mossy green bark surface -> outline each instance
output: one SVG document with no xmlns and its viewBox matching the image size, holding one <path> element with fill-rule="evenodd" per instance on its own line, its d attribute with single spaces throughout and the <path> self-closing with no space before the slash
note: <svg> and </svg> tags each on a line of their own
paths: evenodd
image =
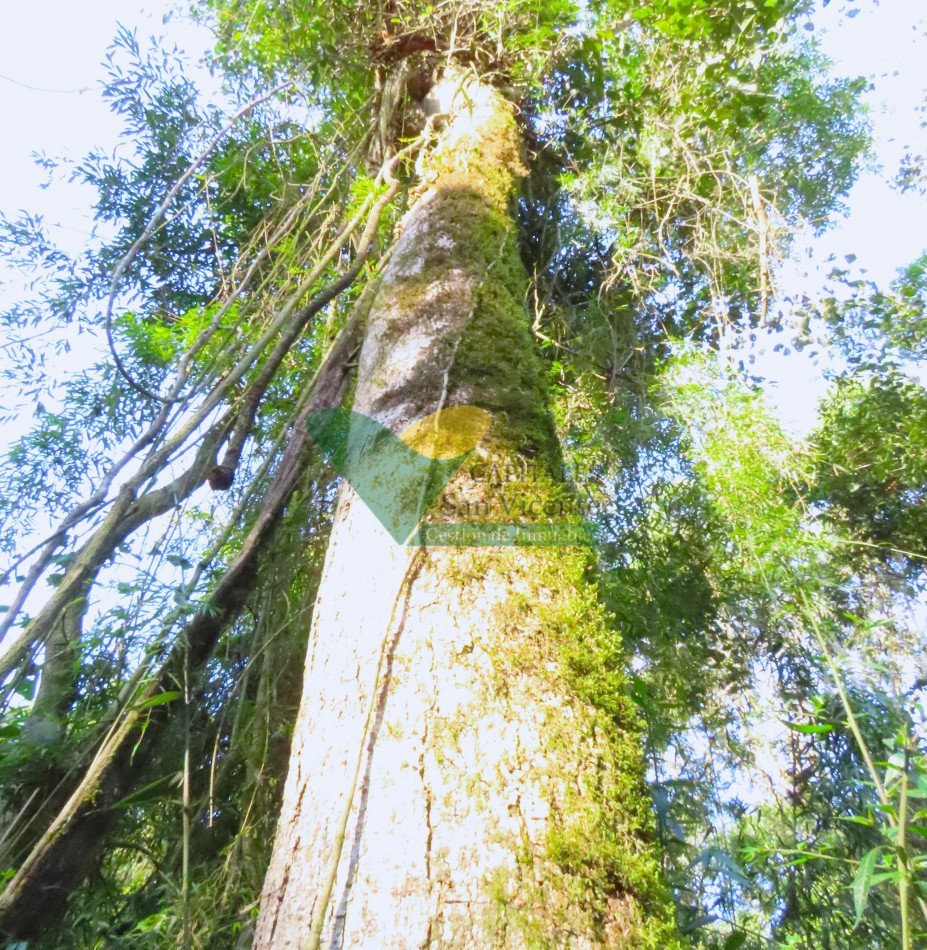
<svg viewBox="0 0 927 950">
<path fill-rule="evenodd" d="M 504 868 L 487 883 L 496 911 L 486 922 L 491 945 L 568 946 L 594 941 L 609 946 L 668 948 L 683 946 L 673 924 L 674 911 L 661 875 L 651 803 L 644 778 L 641 723 L 628 693 L 626 658 L 613 618 L 607 616 L 598 597 L 592 551 L 572 546 L 531 549 L 474 549 L 452 557 L 456 583 L 477 585 L 490 574 L 509 578 L 509 595 L 494 617 L 502 635 L 494 637 L 493 681 L 486 686 L 493 703 L 517 680 L 522 695 L 527 681 L 538 705 L 549 707 L 543 761 L 527 766 L 526 783 L 549 790 L 550 817 L 542 848 L 527 838 L 511 842 L 516 855 L 517 880 Z M 450 389 L 493 415 L 490 434 L 450 488 L 472 501 L 472 520 L 499 509 L 485 492 L 509 491 L 507 510 L 519 512 L 523 521 L 551 520 L 550 511 L 569 510 L 574 491 L 561 480 L 562 462 L 542 366 L 525 312 L 526 275 L 518 253 L 514 206 L 519 178 L 524 174 L 515 118 L 503 104 L 481 133 L 479 153 L 436 160 L 437 192 L 430 209 L 453 233 L 454 249 L 445 265 L 470 268 L 480 276 L 472 314 L 453 355 Z M 505 484 L 485 478 L 487 471 L 521 473 Z M 441 274 L 421 274 L 424 284 Z M 577 751 L 589 761 L 577 762 Z"/>
<path fill-rule="evenodd" d="M 450 948 L 596 947 L 671 948 L 679 945 L 656 851 L 636 713 L 628 695 L 620 639 L 598 600 L 591 550 L 579 547 L 402 546 L 353 489 L 344 491 L 337 511 L 316 610 L 283 810 L 257 928 L 256 946 L 422 946 Z M 491 428 L 444 491 L 468 507 L 434 503 L 427 520 L 576 521 L 578 514 L 559 515 L 573 494 L 562 478 L 561 457 L 541 364 L 524 308 L 527 279 L 517 251 L 514 203 L 523 168 L 514 111 L 493 91 L 479 86 L 473 92 L 472 122 L 461 108 L 423 165 L 421 190 L 386 270 L 369 316 L 353 410 L 396 436 L 442 408 L 473 406 L 492 416 Z M 404 510 L 421 498 L 423 485 L 384 470 L 381 484 Z"/>
</svg>

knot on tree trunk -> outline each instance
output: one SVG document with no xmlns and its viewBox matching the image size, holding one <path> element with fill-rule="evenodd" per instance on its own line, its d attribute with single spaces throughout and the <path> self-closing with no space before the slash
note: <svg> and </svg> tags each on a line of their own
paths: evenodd
<svg viewBox="0 0 927 950">
<path fill-rule="evenodd" d="M 217 465 L 212 468 L 207 477 L 207 482 L 210 488 L 214 491 L 224 491 L 229 489 L 233 483 L 235 473 L 233 468 L 227 465 Z"/>
</svg>

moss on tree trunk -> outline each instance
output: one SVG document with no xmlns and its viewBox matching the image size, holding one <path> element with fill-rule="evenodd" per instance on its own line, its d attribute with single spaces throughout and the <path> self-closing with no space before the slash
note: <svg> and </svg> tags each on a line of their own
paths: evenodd
<svg viewBox="0 0 927 950">
<path fill-rule="evenodd" d="M 653 846 L 635 711 L 627 698 L 621 646 L 598 600 L 588 552 L 578 547 L 419 547 L 398 545 L 350 487 L 343 487 L 315 612 L 283 806 L 255 937 L 256 947 L 559 946 L 671 947 L 677 944 Z M 490 88 L 449 76 L 433 92 L 449 119 L 371 310 L 353 408 L 398 433 L 429 413 L 451 406 L 474 405 L 492 414 L 492 429 L 448 487 L 436 513 L 503 521 L 540 519 L 569 493 L 559 480 L 559 453 L 540 365 L 523 307 L 526 279 L 517 253 L 513 201 L 522 166 L 517 125 L 510 105 Z"/>
</svg>

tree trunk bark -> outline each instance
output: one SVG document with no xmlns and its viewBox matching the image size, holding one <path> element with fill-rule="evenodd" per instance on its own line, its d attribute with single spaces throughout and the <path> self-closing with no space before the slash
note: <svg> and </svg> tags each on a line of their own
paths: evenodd
<svg viewBox="0 0 927 950">
<path fill-rule="evenodd" d="M 343 485 L 313 620 L 303 690 L 280 819 L 253 943 L 258 948 L 366 947 L 677 946 L 651 840 L 651 825 L 635 716 L 626 694 L 620 645 L 599 604 L 586 551 L 576 547 L 419 547 L 398 543 L 348 484 Z M 540 512 L 559 511 L 569 492 L 558 480 L 560 458 L 539 361 L 522 307 L 527 283 L 517 252 L 513 205 L 517 177 L 524 175 L 514 111 L 497 92 L 472 80 L 448 75 L 430 96 L 447 119 L 440 143 L 423 168 L 423 191 L 410 212 L 372 308 L 361 355 L 354 409 L 397 433 L 436 410 L 467 404 L 491 413 L 492 429 L 451 482 L 438 509 L 488 521 L 513 521 L 513 509 L 538 522 Z M 417 490 L 389 472 L 372 473 L 401 503 Z"/>
</svg>

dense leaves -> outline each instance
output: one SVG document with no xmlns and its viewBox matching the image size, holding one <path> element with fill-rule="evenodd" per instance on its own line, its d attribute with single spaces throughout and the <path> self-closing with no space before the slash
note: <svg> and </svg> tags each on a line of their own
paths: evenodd
<svg viewBox="0 0 927 950">
<path fill-rule="evenodd" d="M 433 78 L 449 61 L 494 83 L 515 103 L 526 146 L 526 175 L 518 210 L 532 324 L 547 366 L 565 464 L 599 529 L 601 590 L 633 672 L 631 693 L 642 713 L 659 836 L 682 933 L 709 947 L 889 947 L 924 930 L 922 696 L 908 611 L 927 550 L 927 394 L 906 372 L 924 348 L 925 261 L 915 262 L 885 291 L 836 273 L 840 288 L 802 311 L 847 360 L 809 445 L 793 441 L 766 411 L 760 393 L 715 348 L 722 337 L 775 323 L 775 265 L 797 227 L 826 228 L 855 178 L 869 138 L 857 80 L 834 80 L 806 30 L 809 4 L 787 0 L 538 2 L 208 3 L 195 9 L 218 36 L 211 67 L 223 88 L 208 102 L 178 52 L 144 48 L 123 30 L 111 51 L 106 96 L 125 121 L 127 151 L 93 153 L 73 173 L 96 190 L 101 236 L 80 262 L 60 254 L 34 217 L 2 222 L 3 252 L 38 276 L 32 298 L 3 314 L 7 355 L 30 374 L 4 365 L 5 379 L 35 401 L 35 423 L 0 463 L 11 639 L 25 638 L 5 676 L 0 799 L 11 820 L 2 853 L 6 877 L 14 876 L 113 725 L 139 713 L 162 738 L 116 806 L 118 819 L 62 925 L 75 946 L 229 946 L 246 937 L 267 863 L 314 595 L 334 491 L 330 473 L 309 465 L 208 655 L 198 656 L 187 632 L 216 613 L 212 599 L 273 491 L 311 374 L 391 248 L 400 211 L 421 191 L 415 157 L 439 132 L 422 105 Z M 100 342 L 93 364 L 65 376 L 53 359 L 77 326 Z M 202 488 L 224 445 L 233 480 L 227 495 Z M 28 633 L 56 590 L 72 591 L 35 640 Z M 107 534 L 110 511 L 138 520 L 126 536 Z M 171 677 L 146 699 L 160 668 Z M 102 341 L 108 327 L 122 372 Z"/>
<path fill-rule="evenodd" d="M 826 505 L 830 517 L 847 527 L 853 539 L 866 548 L 858 552 L 863 556 L 877 557 L 907 573 L 920 574 L 927 563 L 927 393 L 918 382 L 895 371 L 871 376 L 848 376 L 839 380 L 822 408 L 820 428 L 815 437 L 819 454 L 818 470 L 810 498 Z"/>
</svg>

